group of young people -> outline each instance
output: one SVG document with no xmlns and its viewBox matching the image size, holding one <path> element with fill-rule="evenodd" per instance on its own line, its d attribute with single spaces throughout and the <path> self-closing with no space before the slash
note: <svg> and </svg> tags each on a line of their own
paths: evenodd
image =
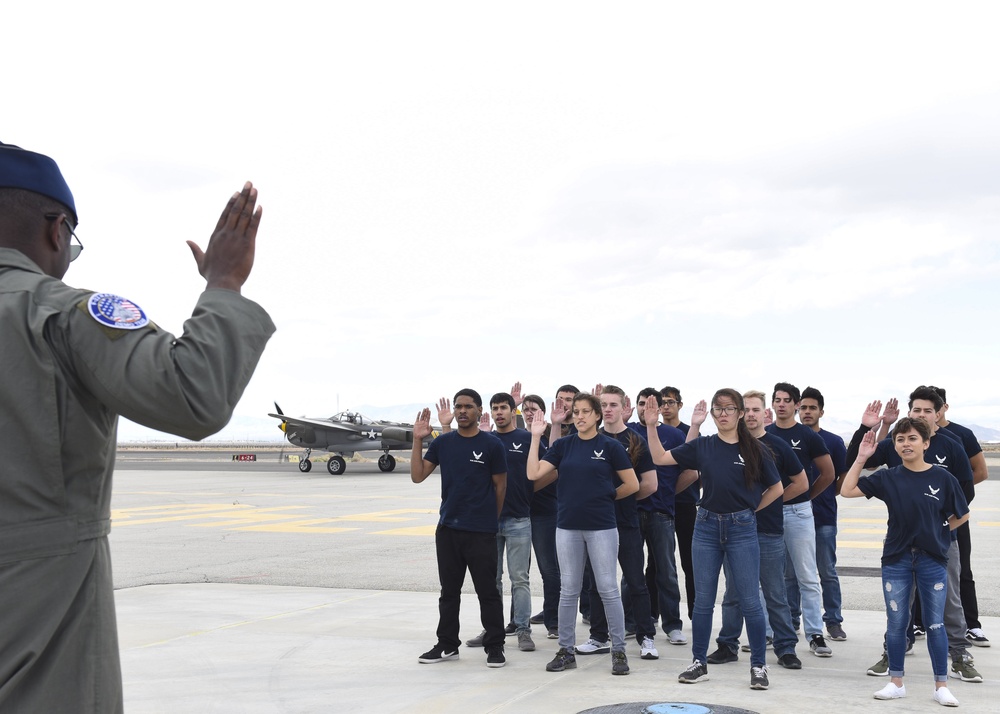
<svg viewBox="0 0 1000 714">
<path fill-rule="evenodd" d="M 771 393 L 772 418 L 764 392 L 721 389 L 693 409 L 690 426 L 680 422 L 681 396 L 677 388 L 644 389 L 636 396 L 637 421 L 629 398 L 620 387 L 599 385 L 589 394 L 567 384 L 560 388 L 545 422 L 546 402 L 537 395 L 521 395 L 520 383 L 490 398 L 493 433 L 479 393 L 467 388 L 437 404 L 443 432 L 423 454 L 420 440 L 431 433 L 430 408 L 416 417 L 410 477 L 418 484 L 441 466 L 442 504 L 436 539 L 441 591 L 438 643 L 418 659 L 425 664 L 458 658 L 458 605 L 465 572 L 470 572 L 479 599 L 484 631 L 465 644 L 484 647 L 489 667 L 505 665 L 504 637 L 516 634 L 520 651 L 535 650 L 530 623 L 542 624 L 559 649 L 545 669 L 556 672 L 576 667 L 577 655 L 610 653 L 612 675 L 629 674 L 625 632 L 634 633 L 643 660 L 659 658 L 654 642 L 657 619 L 670 645 L 686 645 L 680 612 L 679 582 L 674 556 L 676 539 L 684 572 L 692 640 L 692 664 L 677 677 L 682 684 L 708 680 L 708 666 L 738 661 L 742 628 L 746 624 L 752 690 L 769 688 L 765 649 L 772 646 L 779 666 L 802 669 L 795 651 L 800 621 L 812 655 L 832 657 L 826 638 L 845 640 L 836 567 L 836 496 L 881 498 L 890 512 L 882 568 L 887 617 L 886 655 L 867 673 L 891 677 L 875 699 L 904 697 L 902 656 L 915 635 L 926 630 L 935 678 L 935 700 L 947 706 L 959 703 L 947 688 L 949 651 L 952 657 L 951 677 L 979 682 L 967 644 L 989 646 L 975 608 L 965 608 L 967 581 L 975 600 L 974 582 L 957 533 L 966 525 L 975 482 L 986 477 L 978 442 L 951 436 L 963 428 L 947 421 L 943 390 L 920 386 L 910 397 L 910 415 L 898 421 L 896 401 L 869 404 L 851 446 L 819 426 L 825 403 L 820 391 L 778 382 Z M 528 577 L 532 546 L 543 581 L 543 611 L 531 616 Z M 717 650 L 708 654 L 719 576 L 724 569 L 727 578 Z M 504 553 L 511 582 L 511 613 L 506 628 L 501 594 Z M 590 638 L 578 647 L 575 626 L 579 612 L 590 626 Z M 703 438 L 698 432 L 710 413 L 718 433 Z M 910 613 L 915 591 L 919 596 L 915 625 Z M 884 465 L 889 467 L 863 478 L 861 472 Z"/>
</svg>

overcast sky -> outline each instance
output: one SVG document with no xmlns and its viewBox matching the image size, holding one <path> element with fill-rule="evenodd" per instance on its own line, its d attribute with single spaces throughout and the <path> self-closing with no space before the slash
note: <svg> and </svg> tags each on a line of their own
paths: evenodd
<svg viewBox="0 0 1000 714">
<path fill-rule="evenodd" d="M 56 158 L 76 196 L 85 251 L 66 276 L 68 283 L 134 299 L 160 325 L 179 334 L 203 284 L 183 240 L 206 241 L 229 195 L 248 178 L 258 186 L 263 210 L 256 265 L 243 293 L 265 306 L 278 326 L 236 415 L 263 416 L 277 399 L 288 414 L 327 415 L 349 406 L 427 403 L 469 385 L 488 395 L 519 380 L 548 399 L 561 383 L 681 387 L 688 407 L 722 387 L 769 390 L 780 379 L 821 388 L 829 416 L 855 423 L 869 399 L 906 396 L 918 383 L 945 385 L 955 421 L 1000 428 L 997 309 L 1000 298 L 1000 6 L 993 2 L 711 3 L 177 2 L 154 4 L 94 1 L 12 5 L 5 10 L 0 59 L 5 70 L 0 139 Z"/>
</svg>

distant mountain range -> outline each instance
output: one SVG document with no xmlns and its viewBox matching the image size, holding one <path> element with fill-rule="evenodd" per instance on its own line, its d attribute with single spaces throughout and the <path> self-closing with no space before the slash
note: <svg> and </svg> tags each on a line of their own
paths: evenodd
<svg viewBox="0 0 1000 714">
<path fill-rule="evenodd" d="M 266 416 L 235 416 L 223 430 L 205 441 L 283 441 L 283 436 L 278 427 L 278 421 Z M 383 407 L 368 405 L 349 406 L 348 410 L 360 412 L 371 418 L 408 423 L 412 423 L 415 416 L 427 404 L 409 404 Z M 118 442 L 149 441 L 179 441 L 176 437 L 138 425 L 123 418 L 119 424 Z M 848 442 L 859 424 L 828 417 L 823 420 L 823 428 L 838 434 Z M 967 424 L 981 442 L 1000 442 L 1000 430 L 973 424 Z M 324 415 L 310 414 L 310 417 L 332 417 L 332 413 Z M 432 408 L 432 421 L 436 422 L 436 414 Z"/>
</svg>

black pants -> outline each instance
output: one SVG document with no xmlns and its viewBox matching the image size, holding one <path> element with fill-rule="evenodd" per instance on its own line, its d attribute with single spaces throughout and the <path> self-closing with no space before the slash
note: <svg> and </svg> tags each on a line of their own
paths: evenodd
<svg viewBox="0 0 1000 714">
<path fill-rule="evenodd" d="M 679 558 L 683 572 L 688 614 L 689 619 L 692 618 L 695 599 L 695 582 L 692 559 L 692 543 L 694 528 L 697 512 L 697 505 L 689 503 L 675 503 L 675 533 L 678 545 Z"/>
<path fill-rule="evenodd" d="M 503 645 L 505 637 L 502 599 L 496 585 L 497 571 L 497 547 L 496 534 L 456 530 L 438 525 L 435 536 L 438 568 L 441 591 L 439 599 L 439 622 L 437 630 L 438 643 L 450 651 L 456 650 L 462 643 L 459 636 L 461 593 L 467 569 L 470 574 L 479 600 L 482 625 L 485 630 L 484 647 Z"/>
</svg>

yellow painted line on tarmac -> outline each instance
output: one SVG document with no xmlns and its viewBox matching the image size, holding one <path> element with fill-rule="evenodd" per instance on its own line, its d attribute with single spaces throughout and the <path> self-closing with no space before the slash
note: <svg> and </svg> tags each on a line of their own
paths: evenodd
<svg viewBox="0 0 1000 714">
<path fill-rule="evenodd" d="M 859 535 L 872 534 L 878 535 L 880 534 L 884 535 L 887 531 L 884 525 L 880 528 L 847 528 L 838 530 L 838 534 L 855 534 Z"/>
<path fill-rule="evenodd" d="M 375 535 L 419 536 L 434 536 L 436 529 L 436 524 L 432 525 L 418 526 L 403 528 L 392 529 L 373 533 Z"/>
<path fill-rule="evenodd" d="M 975 525 L 979 526 L 994 527 L 1000 527 L 1000 522 L 996 522 L 976 521 Z"/>
<path fill-rule="evenodd" d="M 338 527 L 316 527 L 320 524 L 332 523 L 331 519 L 311 519 L 305 520 L 229 528 L 226 530 L 280 533 L 334 534 L 359 530 L 358 528 Z"/>
<path fill-rule="evenodd" d="M 875 542 L 873 541 L 842 541 L 838 539 L 837 544 L 838 549 L 848 548 L 859 549 L 882 549 L 884 545 L 882 541 Z"/>
<path fill-rule="evenodd" d="M 880 518 L 839 518 L 838 523 L 879 523 L 886 524 L 886 517 L 884 516 Z"/>
<path fill-rule="evenodd" d="M 394 510 L 338 516 L 333 520 L 342 521 L 385 522 L 401 522 L 414 520 L 414 516 L 435 515 L 439 512 L 434 509 L 398 509 Z"/>
<path fill-rule="evenodd" d="M 272 517 L 270 514 L 277 511 L 307 508 L 303 506 L 292 506 L 269 509 L 257 509 L 251 506 L 240 505 L 236 506 L 224 507 L 214 506 L 215 510 L 201 510 L 191 513 L 182 513 L 178 515 L 169 515 L 147 518 L 130 518 L 127 510 L 112 513 L 112 521 L 116 527 L 209 519 L 223 517 L 232 519 L 236 516 L 238 523 Z M 285 517 L 292 515 L 287 513 Z"/>
</svg>

